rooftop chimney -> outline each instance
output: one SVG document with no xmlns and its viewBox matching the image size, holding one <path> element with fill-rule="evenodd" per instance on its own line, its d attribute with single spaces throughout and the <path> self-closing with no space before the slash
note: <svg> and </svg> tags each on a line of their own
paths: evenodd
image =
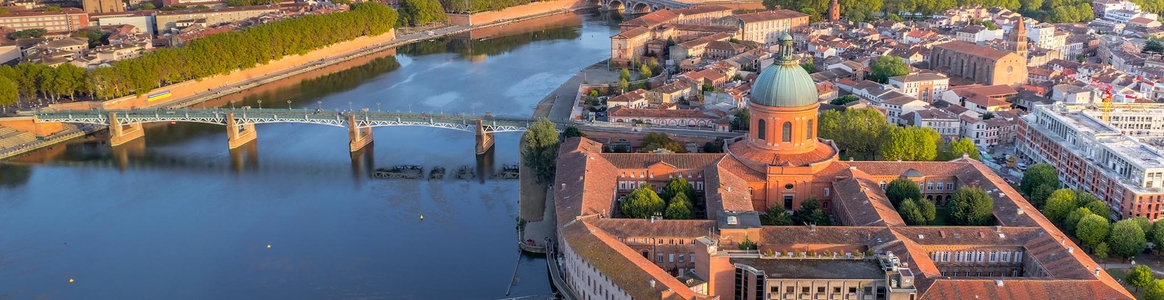
<svg viewBox="0 0 1164 300">
<path fill-rule="evenodd" d="M 998 287 L 1004 286 L 1004 282 L 1001 280 L 995 280 L 995 282 L 996 286 L 1000 286 Z"/>
<path fill-rule="evenodd" d="M 652 279 L 652 280 L 649 281 L 650 287 L 653 288 L 655 287 L 656 283 L 656 281 Z"/>
</svg>

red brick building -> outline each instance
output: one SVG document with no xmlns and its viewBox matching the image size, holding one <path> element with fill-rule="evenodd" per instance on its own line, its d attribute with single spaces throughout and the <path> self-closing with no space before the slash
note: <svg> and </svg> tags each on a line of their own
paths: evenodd
<svg viewBox="0 0 1164 300">
<path fill-rule="evenodd" d="M 602 144 L 585 138 L 568 139 L 561 147 L 553 190 L 559 239 L 551 251 L 564 285 L 559 288 L 582 299 L 893 299 L 1133 299 L 1132 295 L 1004 181 L 982 163 L 965 157 L 947 162 L 869 162 L 839 161 L 833 142 L 817 138 L 814 128 L 819 104 L 812 80 L 791 54 L 791 37 L 786 37 L 779 63 L 762 71 L 753 89 L 750 107 L 752 131 L 727 145 L 725 153 L 673 154 L 602 153 Z M 886 198 L 883 186 L 896 178 L 907 178 L 920 184 L 926 199 L 942 204 L 957 188 L 974 187 L 984 189 L 994 199 L 992 226 L 907 226 Z M 696 189 L 695 210 L 706 216 L 697 220 L 617 219 L 621 198 L 646 183 L 659 188 L 672 178 L 685 178 Z M 838 226 L 763 226 L 758 215 L 772 208 L 792 210 L 811 197 L 817 198 Z M 747 240 L 759 244 L 753 249 L 741 249 Z"/>
<path fill-rule="evenodd" d="M 89 26 L 89 15 L 85 11 L 75 8 L 63 8 L 58 11 L 22 11 L 12 12 L 5 14 L 0 14 L 0 27 L 5 27 L 17 30 L 40 28 L 44 28 L 50 33 L 63 33 L 72 32 Z"/>
</svg>

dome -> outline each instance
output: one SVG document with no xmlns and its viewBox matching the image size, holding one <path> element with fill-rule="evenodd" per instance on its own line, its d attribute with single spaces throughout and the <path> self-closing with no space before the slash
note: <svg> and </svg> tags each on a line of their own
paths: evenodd
<svg viewBox="0 0 1164 300">
<path fill-rule="evenodd" d="M 777 62 L 761 72 L 754 84 L 751 93 L 751 102 L 755 104 L 772 107 L 800 107 L 817 104 L 819 95 L 814 82 L 808 73 L 800 65 L 799 61 L 793 54 L 793 38 L 787 31 L 779 38 L 780 46 Z"/>
<path fill-rule="evenodd" d="M 810 75 L 794 60 L 781 63 L 774 64 L 762 71 L 753 86 L 751 93 L 751 102 L 759 105 L 775 107 L 799 107 L 811 105 L 818 103 L 819 94 Z"/>
</svg>

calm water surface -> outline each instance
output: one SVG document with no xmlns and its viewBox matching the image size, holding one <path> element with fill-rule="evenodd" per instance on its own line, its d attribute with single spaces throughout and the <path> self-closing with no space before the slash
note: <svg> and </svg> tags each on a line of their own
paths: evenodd
<svg viewBox="0 0 1164 300">
<path fill-rule="evenodd" d="M 516 269 L 517 279 L 510 296 L 551 294 L 544 258 L 520 255 L 516 247 L 517 181 L 472 180 L 408 181 L 370 180 L 366 174 L 371 168 L 405 164 L 458 168 L 465 165 L 495 169 L 517 162 L 517 134 L 499 134 L 493 155 L 475 158 L 473 133 L 418 127 L 376 128 L 372 151 L 354 156 L 348 153 L 346 129 L 296 124 L 258 125 L 258 142 L 237 151 L 227 151 L 224 127 L 198 124 L 153 124 L 145 139 L 113 150 L 100 135 L 47 149 L 0 167 L 0 299 L 503 299 Z M 565 15 L 462 36 L 412 45 L 346 65 L 294 78 L 215 101 L 208 105 L 239 106 L 288 107 L 292 109 L 381 109 L 528 116 L 537 102 L 580 69 L 608 57 L 609 37 L 616 29 L 600 15 Z"/>
</svg>

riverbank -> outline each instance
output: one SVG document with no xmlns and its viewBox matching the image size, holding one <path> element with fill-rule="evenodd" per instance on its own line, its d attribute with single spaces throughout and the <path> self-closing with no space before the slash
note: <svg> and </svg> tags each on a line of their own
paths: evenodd
<svg viewBox="0 0 1164 300">
<path fill-rule="evenodd" d="M 53 106 L 62 109 L 88 109 L 92 108 L 123 109 L 142 107 L 189 107 L 228 95 L 238 93 L 270 83 L 329 67 L 359 58 L 393 50 L 400 46 L 467 32 L 478 29 L 494 27 L 534 19 L 592 8 L 593 7 L 572 7 L 568 9 L 560 9 L 492 23 L 473 26 L 449 26 L 397 36 L 395 31 L 383 35 L 371 37 L 362 37 L 355 40 L 340 43 L 310 52 L 301 56 L 292 56 L 250 69 L 199 80 L 194 80 L 176 84 L 150 91 L 147 95 L 168 92 L 173 96 L 163 101 L 149 101 L 147 96 L 136 97 L 131 96 L 100 102 L 82 102 Z M 47 139 L 0 151 L 0 160 L 16 156 L 70 139 Z M 61 132 L 51 136 L 69 135 L 76 132 Z M 94 127 L 88 132 L 103 130 L 103 127 Z"/>
</svg>

